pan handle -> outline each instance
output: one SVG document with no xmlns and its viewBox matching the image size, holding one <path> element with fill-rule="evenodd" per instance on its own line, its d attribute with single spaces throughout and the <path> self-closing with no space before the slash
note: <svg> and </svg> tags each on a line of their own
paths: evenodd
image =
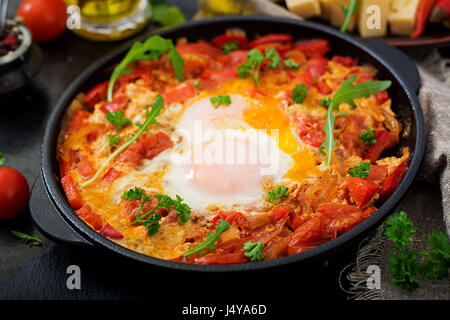
<svg viewBox="0 0 450 320">
<path fill-rule="evenodd" d="M 93 244 L 87 240 L 74 230 L 61 216 L 58 211 L 52 203 L 48 196 L 44 186 L 42 177 L 40 175 L 35 181 L 33 185 L 29 204 L 31 216 L 34 223 L 42 234 L 53 241 L 74 245 L 83 246 L 93 246 Z"/>
<path fill-rule="evenodd" d="M 413 92 L 417 93 L 420 87 L 421 81 L 419 72 L 417 67 L 415 63 L 404 53 L 398 49 L 386 43 L 386 42 L 375 39 L 362 39 L 363 42 L 370 47 L 380 55 L 386 59 L 403 79 L 410 87 Z"/>
</svg>

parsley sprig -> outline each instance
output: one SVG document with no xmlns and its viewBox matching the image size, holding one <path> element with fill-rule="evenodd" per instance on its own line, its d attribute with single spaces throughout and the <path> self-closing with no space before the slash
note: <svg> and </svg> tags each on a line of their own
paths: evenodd
<svg viewBox="0 0 450 320">
<path fill-rule="evenodd" d="M 296 84 L 294 88 L 291 93 L 291 97 L 294 102 L 301 103 L 304 101 L 308 93 L 307 92 L 307 86 L 304 84 Z"/>
<path fill-rule="evenodd" d="M 222 47 L 224 55 L 225 54 L 227 54 L 233 51 L 238 49 L 238 43 L 235 39 L 234 41 L 232 41 L 223 45 Z"/>
<path fill-rule="evenodd" d="M 119 130 L 124 126 L 132 123 L 130 119 L 124 118 L 124 114 L 123 113 L 119 111 L 114 111 L 116 112 L 110 112 L 104 117 L 115 126 L 117 131 L 121 131 Z"/>
<path fill-rule="evenodd" d="M 278 187 L 277 187 L 268 192 L 268 195 L 267 200 L 275 205 L 279 202 L 278 201 L 284 198 L 288 197 L 288 189 L 286 186 L 282 185 Z"/>
<path fill-rule="evenodd" d="M 229 106 L 231 103 L 231 99 L 229 95 L 221 95 L 219 96 L 211 97 L 210 100 L 211 104 L 217 109 L 220 105 L 224 105 Z"/>
<path fill-rule="evenodd" d="M 109 145 L 113 146 L 117 146 L 122 138 L 120 135 L 116 135 L 110 134 L 108 135 L 109 141 Z"/>
<path fill-rule="evenodd" d="M 352 177 L 359 177 L 363 179 L 367 178 L 368 177 L 370 173 L 370 169 L 372 165 L 370 162 L 360 162 L 357 166 L 349 170 L 349 175 Z"/>
<path fill-rule="evenodd" d="M 30 246 L 31 247 L 36 246 L 40 246 L 42 245 L 42 241 L 38 236 L 34 235 L 28 235 L 28 234 L 13 230 L 11 230 L 11 234 L 12 234 L 18 238 L 25 244 Z"/>
<path fill-rule="evenodd" d="M 0 152 L 0 166 L 2 166 L 4 164 L 5 160 L 5 156 Z"/>
<path fill-rule="evenodd" d="M 183 76 L 184 60 L 178 52 L 170 39 L 165 39 L 157 35 L 148 38 L 145 42 L 135 42 L 123 59 L 116 67 L 111 75 L 108 87 L 108 101 L 113 101 L 113 90 L 116 80 L 122 75 L 135 73 L 131 70 L 127 69 L 127 66 L 132 62 L 138 60 L 157 60 L 163 53 L 169 52 L 168 57 L 170 59 L 178 81 L 182 81 Z"/>
<path fill-rule="evenodd" d="M 246 78 L 250 76 L 254 79 L 256 86 L 259 87 L 260 85 L 258 78 L 259 77 L 259 73 L 261 66 L 265 59 L 269 59 L 270 61 L 268 65 L 272 68 L 276 68 L 280 64 L 281 60 L 275 48 L 271 47 L 266 50 L 264 55 L 261 51 L 254 49 L 247 52 L 248 61 L 237 67 L 237 73 L 240 78 Z"/>
<path fill-rule="evenodd" d="M 299 64 L 297 64 L 291 57 L 290 59 L 284 60 L 283 63 L 286 67 L 294 69 L 298 69 L 299 68 Z"/>
<path fill-rule="evenodd" d="M 124 150 L 129 147 L 132 143 L 138 139 L 141 134 L 145 131 L 150 124 L 156 124 L 156 118 L 164 107 L 164 100 L 162 96 L 158 95 L 153 104 L 150 112 L 147 107 L 146 120 L 134 135 L 112 153 L 94 175 L 92 178 L 81 184 L 82 187 L 84 187 L 95 181 L 112 160 Z"/>
<path fill-rule="evenodd" d="M 375 130 L 367 130 L 361 134 L 360 137 L 360 138 L 365 144 L 370 146 L 371 145 L 376 144 L 377 140 L 376 141 Z"/>
<path fill-rule="evenodd" d="M 175 210 L 178 217 L 178 222 L 180 225 L 187 222 L 190 218 L 191 209 L 187 204 L 183 203 L 183 199 L 180 196 L 176 195 L 176 199 L 172 199 L 170 196 L 162 194 L 155 194 L 151 196 L 147 195 L 143 189 L 135 187 L 134 189 L 130 189 L 122 194 L 122 198 L 131 201 L 136 200 L 140 202 L 139 210 L 138 210 L 135 221 L 131 224 L 133 225 L 140 223 L 145 226 L 145 228 L 149 235 L 153 235 L 157 233 L 160 227 L 159 221 L 162 219 L 156 211 L 159 209 Z M 153 202 L 153 197 L 159 202 L 150 210 L 142 214 L 142 211 L 145 203 L 149 202 Z"/>
<path fill-rule="evenodd" d="M 385 90 L 390 87 L 392 81 L 374 81 L 370 80 L 365 82 L 353 84 L 358 76 L 356 75 L 352 75 L 344 82 L 343 82 L 338 90 L 334 95 L 332 99 L 328 97 L 321 100 L 321 104 L 328 107 L 324 129 L 326 136 L 325 142 L 321 145 L 319 149 L 321 153 L 326 154 L 327 158 L 327 164 L 330 165 L 332 153 L 335 145 L 334 134 L 334 128 L 335 118 L 340 115 L 350 116 L 346 113 L 342 112 L 335 114 L 333 112 L 339 110 L 340 104 L 345 103 L 349 104 L 353 108 L 357 107 L 353 100 L 359 98 L 368 97 L 372 94 Z"/>
<path fill-rule="evenodd" d="M 253 242 L 249 241 L 244 244 L 243 249 L 247 251 L 244 254 L 249 260 L 253 262 L 263 260 L 264 256 L 262 252 L 264 245 L 262 242 Z"/>
<path fill-rule="evenodd" d="M 216 250 L 217 248 L 218 247 L 214 244 L 220 239 L 221 234 L 226 231 L 230 228 L 230 223 L 224 220 L 221 220 L 220 224 L 216 227 L 215 232 L 212 234 L 208 232 L 205 240 L 197 243 L 196 247 L 191 246 L 189 250 L 184 254 L 185 257 L 195 254 L 205 255 L 205 250 Z"/>
<path fill-rule="evenodd" d="M 448 276 L 448 269 L 450 266 L 450 243 L 446 235 L 441 232 L 433 232 L 428 237 L 429 251 L 410 251 L 409 247 L 412 242 L 412 234 L 416 231 L 411 220 L 407 218 L 406 212 L 402 211 L 387 218 L 386 223 L 385 234 L 387 238 L 393 242 L 395 248 L 390 257 L 390 269 L 393 276 L 392 283 L 405 289 L 411 291 L 419 287 L 418 275 L 422 275 L 429 279 L 442 279 Z M 426 262 L 422 264 L 418 263 L 417 258 L 418 254 L 426 257 Z"/>
</svg>

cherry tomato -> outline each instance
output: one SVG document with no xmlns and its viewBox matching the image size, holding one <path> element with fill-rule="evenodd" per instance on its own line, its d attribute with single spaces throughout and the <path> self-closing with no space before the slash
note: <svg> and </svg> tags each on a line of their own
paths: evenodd
<svg viewBox="0 0 450 320">
<path fill-rule="evenodd" d="M 26 179 L 21 173 L 14 169 L 6 167 L 0 167 L 0 219 L 12 218 L 24 211 L 27 206 L 29 198 L 29 186 Z"/>
<path fill-rule="evenodd" d="M 24 0 L 20 5 L 16 14 L 18 16 L 23 17 L 24 23 L 30 30 L 35 41 L 42 42 L 48 42 L 60 36 L 65 28 L 67 15 L 66 10 L 66 6 L 62 0 Z"/>
</svg>

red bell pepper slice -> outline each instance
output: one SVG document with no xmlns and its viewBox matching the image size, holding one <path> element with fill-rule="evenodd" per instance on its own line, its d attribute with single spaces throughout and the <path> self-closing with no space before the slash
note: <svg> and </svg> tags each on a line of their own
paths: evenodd
<svg viewBox="0 0 450 320">
<path fill-rule="evenodd" d="M 406 163 L 402 162 L 386 179 L 383 184 L 379 192 L 381 201 L 382 200 L 386 200 L 397 188 L 400 184 L 407 171 Z"/>
<path fill-rule="evenodd" d="M 109 224 L 107 223 L 99 230 L 100 234 L 110 239 L 116 240 L 124 238 L 123 237 L 123 235 L 117 230 Z"/>
<path fill-rule="evenodd" d="M 95 104 L 96 104 L 107 99 L 107 91 L 109 83 L 110 82 L 104 82 L 97 85 L 87 92 L 85 98 L 84 102 L 86 106 L 87 107 L 92 110 L 94 109 Z"/>
<path fill-rule="evenodd" d="M 351 177 L 347 179 L 347 186 L 349 193 L 351 197 L 359 208 L 361 208 L 365 206 L 375 194 L 378 191 L 379 187 L 375 182 L 367 180 L 357 177 Z"/>
<path fill-rule="evenodd" d="M 221 48 L 226 44 L 236 41 L 239 49 L 246 49 L 248 46 L 248 42 L 247 38 L 242 36 L 236 35 L 229 35 L 225 34 L 219 36 L 212 39 L 212 43 Z"/>
<path fill-rule="evenodd" d="M 330 51 L 330 47 L 329 42 L 328 40 L 320 39 L 315 39 L 311 40 L 301 41 L 294 44 L 294 48 L 302 52 L 309 58 L 319 56 L 323 56 L 328 52 Z"/>
<path fill-rule="evenodd" d="M 316 80 L 321 76 L 326 73 L 326 72 L 328 68 L 328 59 L 324 57 L 320 56 L 319 56 L 311 58 L 308 62 L 308 72 L 311 73 L 313 80 Z"/>
<path fill-rule="evenodd" d="M 280 220 L 286 216 L 290 213 L 290 211 L 287 207 L 281 206 L 276 206 L 272 211 L 274 221 L 276 222 Z"/>
<path fill-rule="evenodd" d="M 395 146 L 396 145 L 396 141 L 394 136 L 389 132 L 385 130 L 378 130 L 375 134 L 377 142 L 375 144 L 370 146 L 365 156 L 365 159 L 369 159 L 372 163 L 375 163 L 379 158 L 383 152 Z"/>
<path fill-rule="evenodd" d="M 66 195 L 68 201 L 71 207 L 75 210 L 77 210 L 82 207 L 83 203 L 82 199 L 75 185 L 75 183 L 71 175 L 69 174 L 68 174 L 61 179 L 61 183 L 64 191 Z"/>
<path fill-rule="evenodd" d="M 196 95 L 196 91 L 193 84 L 189 84 L 184 86 L 183 86 L 174 90 L 164 93 L 163 95 L 166 105 L 169 105 L 176 102 L 181 102 L 193 97 Z"/>
<path fill-rule="evenodd" d="M 333 62 L 340 64 L 346 67 L 350 67 L 357 66 L 358 62 L 359 61 L 355 60 L 348 56 L 334 56 L 332 59 Z"/>
<path fill-rule="evenodd" d="M 286 42 L 292 42 L 293 40 L 292 36 L 289 34 L 267 34 L 269 35 L 262 36 L 257 38 L 251 42 L 250 42 L 249 46 L 250 48 L 254 48 L 259 45 L 265 44 L 266 43 L 281 42 L 285 43 Z"/>
</svg>

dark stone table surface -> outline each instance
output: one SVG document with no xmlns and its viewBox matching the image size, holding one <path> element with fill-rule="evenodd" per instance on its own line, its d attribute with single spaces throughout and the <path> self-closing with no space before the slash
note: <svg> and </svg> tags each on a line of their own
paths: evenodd
<svg viewBox="0 0 450 320">
<path fill-rule="evenodd" d="M 170 297 L 172 288 L 181 285 L 192 301 L 202 299 L 217 303 L 231 297 L 225 292 L 232 292 L 234 299 L 253 298 L 255 303 L 267 302 L 273 296 L 285 297 L 289 291 L 299 298 L 346 300 L 346 295 L 339 287 L 339 274 L 343 267 L 354 260 L 356 251 L 353 247 L 324 264 L 322 260 L 310 266 L 292 266 L 269 271 L 239 274 L 205 274 L 178 272 L 136 264 L 97 249 L 74 248 L 52 242 L 41 235 L 44 240 L 43 246 L 29 248 L 10 234 L 10 230 L 39 234 L 31 221 L 29 211 L 16 218 L 0 222 L 0 299 L 114 299 L 145 298 L 156 289 L 148 290 L 163 279 L 171 285 L 157 288 L 158 295 Z M 26 177 L 31 187 L 40 170 L 40 142 L 49 113 L 63 91 L 90 63 L 124 42 L 98 43 L 82 39 L 68 31 L 63 36 L 53 42 L 39 45 L 43 51 L 44 65 L 37 77 L 26 87 L 12 94 L 0 96 L 0 150 L 6 157 L 6 165 L 20 170 Z M 82 273 L 82 290 L 68 290 L 66 286 L 67 267 L 74 264 L 80 266 Z M 429 195 L 431 205 L 439 208 L 439 191 L 437 187 L 416 182 L 409 193 L 408 197 L 420 192 Z M 189 19 L 196 12 L 196 1 L 180 1 L 169 1 L 180 5 Z M 200 283 L 206 283 L 210 287 L 229 288 L 220 294 L 209 294 Z M 10 1 L 9 16 L 13 16 L 19 1 Z M 244 282 L 244 288 L 252 288 L 244 293 L 241 289 Z"/>
</svg>

